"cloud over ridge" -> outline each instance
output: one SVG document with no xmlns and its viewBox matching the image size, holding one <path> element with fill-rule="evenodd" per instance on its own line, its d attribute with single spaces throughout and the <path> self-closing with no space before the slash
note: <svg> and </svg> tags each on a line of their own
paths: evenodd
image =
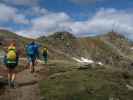
<svg viewBox="0 0 133 100">
<path fill-rule="evenodd" d="M 17 34 L 29 37 L 31 36 L 33 37 L 37 37 L 45 35 L 48 35 L 54 32 L 61 31 L 67 31 L 72 33 L 77 36 L 88 36 L 93 34 L 94 35 L 98 35 L 111 31 L 113 28 L 113 30 L 123 34 L 128 37 L 133 39 L 133 25 L 132 20 L 133 16 L 133 12 L 124 10 L 119 10 L 115 8 L 101 8 L 97 9 L 97 11 L 93 13 L 93 15 L 85 20 L 80 20 L 82 21 L 76 20 L 69 15 L 69 13 L 62 11 L 55 12 L 48 9 L 44 7 L 41 7 L 37 5 L 30 7 L 29 7 L 25 10 L 22 12 L 18 7 L 6 4 L 5 2 L 8 2 L 10 0 L 2 0 L 3 2 L 3 3 L 0 3 L 0 22 L 3 23 L 12 23 L 12 22 L 19 27 L 23 26 L 22 27 L 24 28 L 19 29 L 15 29 L 12 27 L 5 27 L 15 32 L 17 32 Z M 24 3 L 25 0 L 14 0 L 11 2 L 15 2 L 16 1 L 22 4 L 24 4 L 32 1 L 32 2 L 36 3 L 38 1 L 36 0 L 28 0 L 25 2 Z M 91 0 L 86 0 L 84 1 L 88 2 Z M 4 27 L 5 26 L 1 26 L 0 24 L 0 27 Z M 101 2 L 104 0 L 98 1 Z M 79 1 L 81 0 L 76 0 Z"/>
</svg>

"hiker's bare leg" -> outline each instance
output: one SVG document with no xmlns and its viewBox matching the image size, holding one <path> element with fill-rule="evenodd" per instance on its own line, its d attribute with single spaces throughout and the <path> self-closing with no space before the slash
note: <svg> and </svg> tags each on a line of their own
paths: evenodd
<svg viewBox="0 0 133 100">
<path fill-rule="evenodd" d="M 8 80 L 11 80 L 11 75 L 12 74 L 8 73 Z"/>
<path fill-rule="evenodd" d="M 12 76 L 11 80 L 14 81 L 16 77 L 16 73 L 15 70 L 12 70 Z"/>
<path fill-rule="evenodd" d="M 31 73 L 33 70 L 32 62 L 29 63 L 30 71 Z"/>
<path fill-rule="evenodd" d="M 11 80 L 11 73 L 8 72 L 8 80 Z"/>
<path fill-rule="evenodd" d="M 12 69 L 8 69 L 8 80 L 11 80 L 12 75 L 11 70 Z"/>
</svg>

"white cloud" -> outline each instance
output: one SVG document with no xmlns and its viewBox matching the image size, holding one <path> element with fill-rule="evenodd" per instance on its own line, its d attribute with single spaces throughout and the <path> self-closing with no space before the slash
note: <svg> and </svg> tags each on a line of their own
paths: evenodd
<svg viewBox="0 0 133 100">
<path fill-rule="evenodd" d="M 38 4 L 38 0 L 2 0 L 0 1 L 10 5 L 37 5 Z"/>
<path fill-rule="evenodd" d="M 63 30 L 68 31 L 70 30 L 70 26 L 69 28 L 71 22 L 71 18 L 65 13 L 61 12 L 59 13 L 55 13 L 49 12 L 48 14 L 40 17 L 34 18 L 36 19 L 31 20 L 32 26 L 32 27 L 26 30 L 23 30 L 19 32 L 16 33 L 20 33 L 19 34 L 24 36 L 28 35 L 28 37 L 32 35 L 32 37 L 37 37 L 41 35 L 47 35 L 54 32 L 59 31 L 65 31 Z"/>
<path fill-rule="evenodd" d="M 0 3 L 0 21 L 6 22 L 13 21 L 16 23 L 21 24 L 28 24 L 29 21 L 27 20 L 25 15 L 18 13 L 19 12 L 18 9 L 14 8 L 15 7 L 8 6 L 4 4 Z"/>
<path fill-rule="evenodd" d="M 60 27 L 62 29 L 64 24 L 69 22 L 71 20 L 69 16 L 67 14 L 63 13 L 50 13 L 50 14 L 42 16 L 42 17 L 37 18 L 33 20 L 32 19 L 33 29 L 40 30 L 45 30 L 46 32 L 51 31 L 53 31 L 57 29 L 57 31 Z"/>
<path fill-rule="evenodd" d="M 32 26 L 30 29 L 22 31 L 21 32 L 22 35 L 29 33 L 36 37 L 40 35 L 47 35 L 50 33 L 58 31 L 68 31 L 74 33 L 75 35 L 79 35 L 84 36 L 82 35 L 102 34 L 110 31 L 113 29 L 118 32 L 122 33 L 127 36 L 129 36 L 133 38 L 133 22 L 132 24 L 133 13 L 131 12 L 122 11 L 114 9 L 105 9 L 103 8 L 96 12 L 96 13 L 92 18 L 85 21 L 73 21 L 71 17 L 67 14 L 62 12 L 58 13 L 53 13 L 51 12 L 44 15 L 31 20 Z"/>
<path fill-rule="evenodd" d="M 6 30 L 13 31 L 10 27 L 0 27 L 0 30 Z"/>
<path fill-rule="evenodd" d="M 9 7 L 3 4 L 0 4 L 0 14 L 1 12 L 0 16 L 0 20 L 7 21 L 14 18 L 14 15 L 16 15 L 16 11 L 18 10 L 12 7 Z"/>
<path fill-rule="evenodd" d="M 30 22 L 27 18 L 26 20 L 26 16 L 22 14 L 16 14 L 16 18 L 15 16 L 14 20 L 16 23 L 25 24 L 29 24 Z"/>
<path fill-rule="evenodd" d="M 38 6 L 30 8 L 25 13 L 19 12 L 19 9 L 0 3 L 0 22 L 10 22 L 12 21 L 19 25 L 24 24 L 31 26 L 30 28 L 26 28 L 22 30 L 13 30 L 18 32 L 17 33 L 24 36 L 28 36 L 37 37 L 43 35 L 48 35 L 50 32 L 50 34 L 54 32 L 61 31 L 67 31 L 75 34 L 76 35 L 85 36 L 83 35 L 102 34 L 112 30 L 113 29 L 118 32 L 122 33 L 125 35 L 131 37 L 129 38 L 133 38 L 133 21 L 132 23 L 133 13 L 131 12 L 125 12 L 127 11 L 112 9 L 114 8 L 106 9 L 102 8 L 98 11 L 96 13 L 92 18 L 88 18 L 88 20 L 84 21 L 74 21 L 67 13 L 63 12 L 57 12 L 57 13 L 46 10 L 48 9 L 38 7 Z M 31 13 L 32 14 L 28 16 L 36 16 L 30 20 L 29 20 L 25 17 L 29 15 L 28 14 L 30 11 Z"/>
<path fill-rule="evenodd" d="M 87 22 L 88 27 L 91 27 L 88 29 L 88 33 L 89 31 L 91 32 L 100 33 L 104 33 L 109 31 L 113 29 L 118 32 L 122 33 L 126 35 L 132 34 L 133 32 L 133 27 L 132 29 L 133 24 L 132 22 L 133 14 L 132 12 L 120 11 L 121 10 L 111 9 L 103 9 L 99 10 L 93 18 Z"/>
</svg>

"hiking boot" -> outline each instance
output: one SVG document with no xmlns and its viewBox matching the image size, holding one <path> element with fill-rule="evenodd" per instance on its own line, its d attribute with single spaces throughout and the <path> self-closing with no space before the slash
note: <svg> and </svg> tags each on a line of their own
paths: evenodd
<svg viewBox="0 0 133 100">
<path fill-rule="evenodd" d="M 11 81 L 11 87 L 14 88 L 16 87 L 16 82 L 15 81 Z"/>
<path fill-rule="evenodd" d="M 35 71 L 35 69 L 33 67 L 32 70 L 29 72 L 34 73 Z"/>
</svg>

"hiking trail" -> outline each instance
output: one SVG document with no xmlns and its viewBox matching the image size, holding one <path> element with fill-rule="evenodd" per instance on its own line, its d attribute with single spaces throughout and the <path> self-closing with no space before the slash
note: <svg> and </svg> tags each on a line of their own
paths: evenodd
<svg viewBox="0 0 133 100">
<path fill-rule="evenodd" d="M 16 79 L 17 85 L 15 89 L 11 89 L 7 86 L 4 94 L 0 96 L 0 100 L 39 100 L 41 99 L 39 86 L 39 82 L 41 79 L 40 74 L 39 76 L 39 72 L 42 71 L 40 70 L 45 68 L 45 66 L 41 63 L 40 62 L 35 66 L 35 70 L 36 72 L 32 74 L 33 73 L 30 73 L 28 69 L 23 70 L 23 71 L 18 73 Z"/>
</svg>

